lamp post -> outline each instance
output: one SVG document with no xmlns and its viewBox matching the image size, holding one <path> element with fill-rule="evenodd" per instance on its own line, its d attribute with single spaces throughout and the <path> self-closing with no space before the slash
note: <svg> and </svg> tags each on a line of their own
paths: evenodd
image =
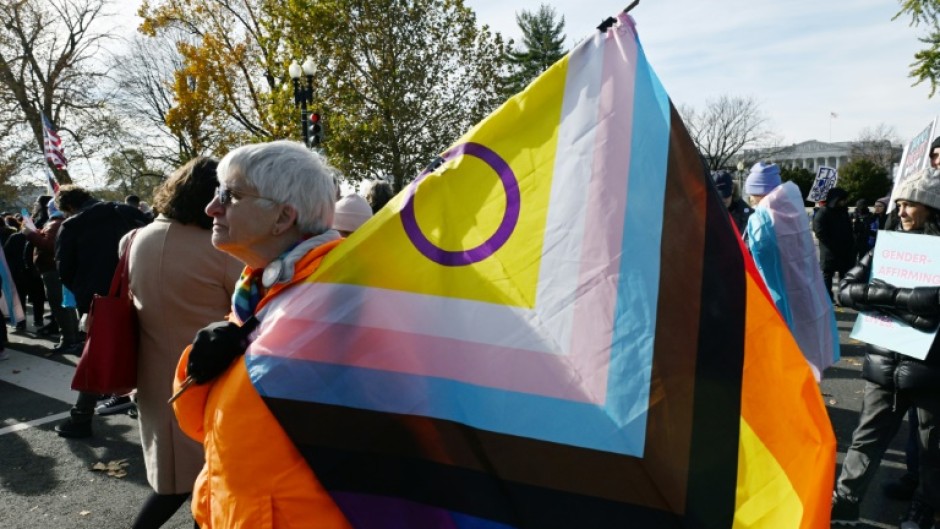
<svg viewBox="0 0 940 529">
<path fill-rule="evenodd" d="M 319 121 L 319 114 L 312 114 L 316 118 L 311 126 L 311 116 L 308 112 L 307 105 L 313 102 L 313 78 L 316 71 L 316 66 L 312 57 L 308 55 L 302 65 L 293 60 L 288 69 L 293 85 L 295 107 L 299 107 L 301 111 L 301 126 L 304 143 L 309 147 L 315 147 L 319 144 L 321 128 Z"/>
</svg>

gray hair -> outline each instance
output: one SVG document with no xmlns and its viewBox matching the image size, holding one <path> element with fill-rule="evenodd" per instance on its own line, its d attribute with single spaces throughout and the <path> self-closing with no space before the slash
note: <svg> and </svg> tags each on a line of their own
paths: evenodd
<svg viewBox="0 0 940 529">
<path fill-rule="evenodd" d="M 332 226 L 335 204 L 334 175 L 339 173 L 319 154 L 311 151 L 298 142 L 280 140 L 267 143 L 252 144 L 239 147 L 225 155 L 219 163 L 217 171 L 220 184 L 232 180 L 236 174 L 242 176 L 264 197 L 280 203 L 292 206 L 297 211 L 297 224 L 303 233 L 316 235 L 328 230 Z"/>
</svg>

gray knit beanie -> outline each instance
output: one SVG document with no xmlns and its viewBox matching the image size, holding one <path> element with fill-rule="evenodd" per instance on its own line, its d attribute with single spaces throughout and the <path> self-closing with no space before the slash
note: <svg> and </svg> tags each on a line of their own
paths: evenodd
<svg viewBox="0 0 940 529">
<path fill-rule="evenodd" d="M 906 179 L 902 182 L 894 196 L 894 200 L 904 200 L 925 205 L 934 209 L 940 210 L 940 178 L 930 173 Z"/>
</svg>

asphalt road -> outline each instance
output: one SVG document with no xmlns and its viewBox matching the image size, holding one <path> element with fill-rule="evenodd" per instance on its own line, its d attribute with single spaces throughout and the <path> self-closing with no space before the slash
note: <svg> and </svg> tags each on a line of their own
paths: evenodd
<svg viewBox="0 0 940 529">
<path fill-rule="evenodd" d="M 136 420 L 127 415 L 96 417 L 94 438 L 68 441 L 58 437 L 52 429 L 66 415 L 75 396 L 68 388 L 76 357 L 48 354 L 53 342 L 36 338 L 30 333 L 10 333 L 12 359 L 0 363 L 0 487 L 0 528 L 11 529 L 129 528 L 140 506 L 151 490 L 146 481 Z M 848 333 L 856 316 L 853 311 L 838 312 L 843 359 L 825 373 L 821 387 L 838 441 L 839 463 L 849 443 L 861 402 L 863 383 L 859 378 L 863 353 L 862 345 L 849 340 Z M 884 480 L 898 478 L 903 472 L 905 427 L 895 440 L 862 507 L 863 528 L 894 528 L 907 508 L 907 504 L 882 498 L 879 487 Z M 191 529 L 192 523 L 187 504 L 164 526 L 168 529 Z M 95 463 L 124 462 L 125 477 L 112 476 L 92 469 Z"/>
</svg>

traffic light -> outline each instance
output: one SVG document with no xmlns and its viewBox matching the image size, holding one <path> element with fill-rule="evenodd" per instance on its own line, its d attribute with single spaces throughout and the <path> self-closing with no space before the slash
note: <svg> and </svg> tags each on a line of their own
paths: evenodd
<svg viewBox="0 0 940 529">
<path fill-rule="evenodd" d="M 318 146 L 322 143 L 323 129 L 319 113 L 311 113 L 309 117 L 308 138 L 309 147 L 313 148 Z"/>
</svg>

